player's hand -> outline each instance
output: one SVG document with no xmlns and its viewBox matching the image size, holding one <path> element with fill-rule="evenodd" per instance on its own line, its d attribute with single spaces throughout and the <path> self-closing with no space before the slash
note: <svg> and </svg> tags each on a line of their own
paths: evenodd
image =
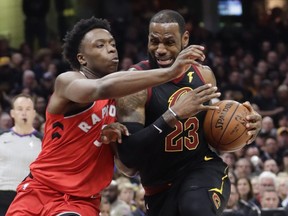
<svg viewBox="0 0 288 216">
<path fill-rule="evenodd" d="M 198 65 L 200 64 L 195 60 L 203 61 L 205 60 L 204 47 L 199 45 L 191 45 L 184 49 L 180 52 L 172 66 L 170 68 L 172 71 L 172 73 L 176 73 L 177 76 L 180 76 L 188 70 L 191 66 L 191 64 Z"/>
<path fill-rule="evenodd" d="M 205 84 L 205 85 L 198 87 L 195 89 L 182 94 L 178 100 L 176 102 L 171 108 L 178 116 L 181 119 L 185 119 L 195 115 L 201 111 L 207 110 L 210 109 L 219 109 L 219 107 L 214 105 L 204 105 L 204 103 L 208 102 L 213 99 L 216 98 L 220 97 L 221 93 L 217 91 L 217 87 L 210 84 Z"/>
<path fill-rule="evenodd" d="M 247 115 L 246 118 L 247 122 L 246 127 L 248 131 L 248 133 L 251 137 L 251 138 L 247 143 L 247 144 L 251 144 L 256 138 L 261 129 L 262 123 L 262 118 L 260 114 L 259 114 L 255 111 L 250 103 L 250 102 L 247 101 L 242 104 L 250 111 L 250 115 Z"/>
<path fill-rule="evenodd" d="M 129 136 L 129 134 L 128 130 L 125 126 L 120 123 L 116 122 L 117 123 L 112 123 L 107 125 L 102 129 L 101 134 L 101 142 L 105 144 L 108 144 L 114 142 L 122 143 L 122 134 Z"/>
</svg>

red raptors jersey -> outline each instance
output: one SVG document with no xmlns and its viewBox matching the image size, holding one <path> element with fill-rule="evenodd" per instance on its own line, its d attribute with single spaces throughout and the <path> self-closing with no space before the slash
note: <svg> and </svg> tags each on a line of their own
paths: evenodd
<svg viewBox="0 0 288 216">
<path fill-rule="evenodd" d="M 110 145 L 105 145 L 100 142 L 100 134 L 102 127 L 110 123 L 115 122 L 116 110 L 114 101 L 108 100 L 100 100 L 93 103 L 91 107 L 77 114 L 68 116 L 51 114 L 46 111 L 46 119 L 45 134 L 43 139 L 42 150 L 35 162 L 32 163 L 30 167 L 33 177 L 38 181 L 60 192 L 74 196 L 85 197 L 90 197 L 98 193 L 111 182 L 112 178 L 114 165 L 113 154 Z"/>
</svg>

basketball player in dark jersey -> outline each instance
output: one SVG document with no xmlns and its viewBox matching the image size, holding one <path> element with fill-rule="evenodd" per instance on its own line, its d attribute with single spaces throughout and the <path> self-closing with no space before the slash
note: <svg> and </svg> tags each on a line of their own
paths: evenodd
<svg viewBox="0 0 288 216">
<path fill-rule="evenodd" d="M 114 98 L 124 96 L 173 79 L 185 73 L 190 64 L 195 63 L 196 59 L 203 60 L 204 56 L 202 46 L 192 46 L 182 51 L 172 67 L 140 72 L 136 74 L 129 72 L 116 72 L 118 64 L 118 55 L 114 38 L 111 34 L 109 23 L 105 20 L 93 18 L 79 21 L 65 37 L 64 50 L 64 56 L 74 70 L 60 74 L 55 81 L 55 90 L 49 101 L 46 112 L 45 132 L 42 145 L 42 150 L 36 160 L 31 164 L 29 176 L 18 186 L 16 197 L 8 209 L 7 216 L 36 216 L 43 215 L 74 216 L 78 215 L 89 216 L 94 216 L 99 214 L 100 197 L 99 193 L 112 181 L 114 163 L 111 145 L 103 145 L 101 138 L 101 129 L 108 124 L 115 122 L 116 112 Z M 115 123 L 107 127 L 114 131 L 126 134 L 129 133 L 123 125 Z"/>
<path fill-rule="evenodd" d="M 227 166 L 216 153 L 210 150 L 203 133 L 203 121 L 205 112 L 200 112 L 214 107 L 207 103 L 212 99 L 212 95 L 208 96 L 203 89 L 208 85 L 212 85 L 216 89 L 216 80 L 209 66 L 193 65 L 181 76 L 174 80 L 117 100 L 118 120 L 124 123 L 132 134 L 128 137 L 124 137 L 122 144 L 118 145 L 118 155 L 125 166 L 138 171 L 145 190 L 145 199 L 148 216 L 213 216 L 221 214 L 228 200 L 230 191 L 230 183 L 227 175 L 228 171 Z M 131 70 L 141 70 L 145 69 L 169 67 L 184 48 L 188 46 L 189 34 L 185 29 L 185 23 L 183 18 L 179 13 L 169 10 L 164 10 L 153 16 L 149 25 L 148 48 L 150 60 L 141 62 L 133 66 Z M 261 127 L 261 116 L 253 110 L 249 102 L 244 104 L 253 113 L 247 117 L 248 122 L 247 127 L 251 136 L 250 143 L 254 140 Z M 213 94 L 215 98 L 220 95 Z M 136 75 L 136 71 L 130 71 Z"/>
</svg>

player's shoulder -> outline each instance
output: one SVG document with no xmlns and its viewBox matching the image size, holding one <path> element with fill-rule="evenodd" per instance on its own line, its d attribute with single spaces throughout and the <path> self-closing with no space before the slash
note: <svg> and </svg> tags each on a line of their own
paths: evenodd
<svg viewBox="0 0 288 216">
<path fill-rule="evenodd" d="M 194 66 L 202 73 L 209 73 L 207 74 L 212 73 L 213 73 L 211 68 L 207 65 L 203 65 L 201 64 L 197 66 Z"/>
<path fill-rule="evenodd" d="M 207 83 L 213 83 L 211 84 L 216 85 L 216 81 L 215 76 L 212 70 L 209 66 L 205 65 L 197 65 L 199 66 L 195 66 L 200 73 L 203 78 L 206 84 Z"/>
<path fill-rule="evenodd" d="M 74 71 L 68 71 L 63 73 L 62 73 L 57 76 L 56 78 L 56 82 L 66 82 L 79 78 L 84 78 L 82 74 L 80 72 Z"/>
</svg>

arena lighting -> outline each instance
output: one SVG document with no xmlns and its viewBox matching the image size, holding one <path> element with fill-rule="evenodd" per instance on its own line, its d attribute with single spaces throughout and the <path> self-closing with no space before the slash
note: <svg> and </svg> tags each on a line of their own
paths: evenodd
<svg viewBox="0 0 288 216">
<path fill-rule="evenodd" d="M 242 3 L 241 0 L 219 0 L 218 3 L 218 14 L 221 16 L 241 16 L 243 13 L 242 7 Z"/>
</svg>

